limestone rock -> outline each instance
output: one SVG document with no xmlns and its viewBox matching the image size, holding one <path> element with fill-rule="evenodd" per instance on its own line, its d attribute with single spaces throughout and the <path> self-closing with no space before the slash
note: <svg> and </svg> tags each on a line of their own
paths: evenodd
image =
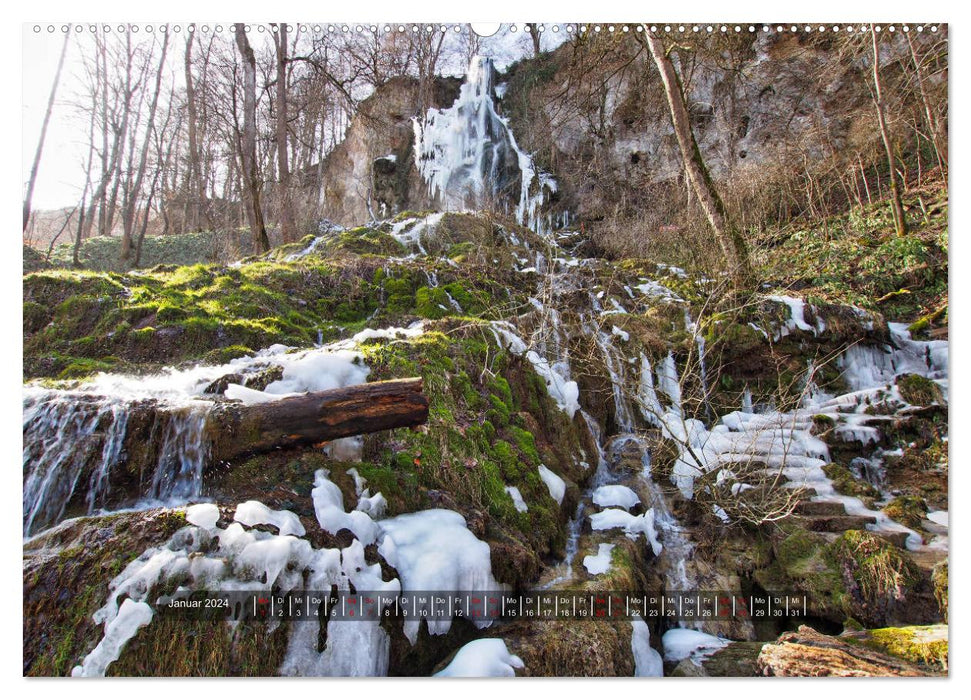
<svg viewBox="0 0 971 700">
<path fill-rule="evenodd" d="M 800 626 L 796 632 L 787 632 L 780 636 L 776 643 L 766 644 L 762 649 L 757 660 L 758 674 L 765 676 L 796 677 L 810 677 L 827 676 L 852 677 L 926 676 L 914 665 L 887 655 L 822 634 L 807 626 Z"/>
</svg>

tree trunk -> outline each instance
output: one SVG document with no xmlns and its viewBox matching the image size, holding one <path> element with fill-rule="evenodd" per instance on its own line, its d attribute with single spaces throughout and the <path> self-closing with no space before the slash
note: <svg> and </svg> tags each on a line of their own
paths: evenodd
<svg viewBox="0 0 971 700">
<path fill-rule="evenodd" d="M 947 179 L 947 142 L 946 135 L 942 133 L 939 120 L 935 118 L 925 86 L 920 63 L 913 40 L 909 33 L 905 34 L 908 43 L 915 71 L 915 77 L 923 107 L 924 115 L 938 162 L 946 185 Z"/>
<path fill-rule="evenodd" d="M 878 120 L 879 128 L 886 154 L 889 171 L 891 204 L 895 227 L 897 236 L 904 236 L 907 232 L 907 225 L 901 199 L 901 190 L 898 181 L 891 143 L 886 123 L 879 70 L 879 48 L 875 30 L 872 25 L 870 29 L 873 52 L 873 63 L 874 99 Z"/>
<path fill-rule="evenodd" d="M 685 103 L 681 84 L 674 66 L 660 39 L 649 31 L 644 31 L 644 37 L 661 77 L 667 99 L 672 123 L 681 153 L 687 176 L 700 205 L 719 243 L 736 279 L 743 282 L 750 278 L 751 270 L 746 242 L 740 233 L 728 221 L 724 205 L 704 162 L 690 126 L 690 119 Z"/>
<path fill-rule="evenodd" d="M 47 132 L 56 96 L 58 86 L 71 33 L 69 24 L 69 30 L 65 35 L 52 87 L 50 92 L 42 127 L 29 178 L 23 205 L 23 231 L 26 231 L 30 219 L 32 198 Z"/>
<path fill-rule="evenodd" d="M 261 186 L 256 147 L 256 64 L 255 55 L 246 35 L 244 25 L 240 23 L 235 26 L 235 36 L 237 47 L 242 58 L 244 73 L 243 85 L 244 105 L 243 133 L 241 155 L 244 173 L 242 179 L 247 197 L 246 212 L 254 242 L 255 252 L 267 252 L 270 248 L 260 203 L 260 194 Z"/>
<path fill-rule="evenodd" d="M 285 244 L 296 240 L 294 216 L 292 209 L 291 176 L 289 164 L 288 139 L 288 115 L 289 111 L 287 82 L 288 50 L 287 23 L 279 23 L 277 35 L 275 35 L 277 59 L 277 80 L 276 91 L 277 101 L 276 128 L 277 156 L 279 180 L 280 215 L 279 219 L 282 239 Z"/>
<path fill-rule="evenodd" d="M 234 403 L 220 404 L 210 413 L 206 431 L 211 443 L 212 464 L 225 463 L 248 455 L 328 441 L 340 438 L 403 427 L 414 427 L 427 421 L 429 400 L 422 392 L 422 378 L 404 379 L 376 382 L 290 397 L 253 405 Z"/>
<path fill-rule="evenodd" d="M 532 42 L 534 57 L 539 56 L 540 52 L 541 54 L 539 25 L 536 23 L 526 23 L 530 30 L 530 37 Z"/>
<path fill-rule="evenodd" d="M 188 158 L 189 162 L 186 192 L 187 201 L 184 209 L 185 213 L 184 231 L 193 231 L 198 229 L 199 215 L 201 204 L 201 178 L 196 126 L 197 122 L 197 113 L 194 80 L 192 73 L 192 46 L 195 33 L 191 32 L 187 35 L 184 59 L 184 68 L 186 92 L 188 146 Z"/>
<path fill-rule="evenodd" d="M 150 103 L 145 137 L 139 155 L 136 174 L 129 195 L 123 218 L 123 236 L 121 250 L 121 259 L 125 264 L 131 259 L 133 251 L 132 247 L 134 242 L 133 238 L 139 199 L 148 161 L 148 150 L 154 135 L 155 121 L 170 33 L 166 31 L 162 42 L 161 53 L 155 79 L 154 91 Z"/>
</svg>

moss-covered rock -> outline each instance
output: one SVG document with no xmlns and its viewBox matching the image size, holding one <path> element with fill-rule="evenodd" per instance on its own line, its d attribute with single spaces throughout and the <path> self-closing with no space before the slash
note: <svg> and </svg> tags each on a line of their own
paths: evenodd
<svg viewBox="0 0 971 700">
<path fill-rule="evenodd" d="M 932 571 L 932 582 L 934 590 L 934 595 L 943 618 L 944 622 L 948 622 L 949 597 L 948 596 L 948 561 L 944 560 L 936 565 Z"/>
<path fill-rule="evenodd" d="M 95 646 L 103 631 L 92 619 L 93 613 L 105 604 L 110 580 L 146 549 L 164 541 L 186 523 L 183 512 L 168 510 L 146 511 L 68 520 L 25 543 L 23 576 L 24 638 L 23 670 L 26 676 L 65 676 Z M 207 653 L 220 654 L 219 647 L 211 647 Z M 170 663 L 178 663 L 172 655 L 165 658 Z"/>
<path fill-rule="evenodd" d="M 944 399 L 940 387 L 933 381 L 917 374 L 906 374 L 897 378 L 897 386 L 902 398 L 910 404 L 918 406 L 925 406 L 935 403 L 939 403 Z"/>
<path fill-rule="evenodd" d="M 917 496 L 901 496 L 894 499 L 883 508 L 884 513 L 892 519 L 914 530 L 921 530 L 923 521 L 927 513 L 927 506 L 924 500 Z"/>
<path fill-rule="evenodd" d="M 824 466 L 823 470 L 827 477 L 832 480 L 834 488 L 842 494 L 867 499 L 875 499 L 880 497 L 880 491 L 867 482 L 857 478 L 845 467 L 836 463 L 831 463 Z"/>
<path fill-rule="evenodd" d="M 938 619 L 937 605 L 933 598 L 929 576 L 901 550 L 882 538 L 868 532 L 851 530 L 844 533 L 828 547 L 828 552 L 841 576 L 843 585 L 849 596 L 847 612 L 870 628 L 902 620 L 929 622 Z"/>
<path fill-rule="evenodd" d="M 946 625 L 930 626 L 894 627 L 869 630 L 855 638 L 864 645 L 916 664 L 938 671 L 948 671 L 948 629 Z"/>
</svg>

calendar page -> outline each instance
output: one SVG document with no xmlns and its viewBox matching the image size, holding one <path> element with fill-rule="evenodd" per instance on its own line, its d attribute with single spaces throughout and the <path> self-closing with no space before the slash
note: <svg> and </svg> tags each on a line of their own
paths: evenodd
<svg viewBox="0 0 971 700">
<path fill-rule="evenodd" d="M 948 25 L 940 22 L 588 22 L 530 23 L 41 21 L 22 25 L 23 341 L 22 443 L 23 675 L 40 677 L 299 676 L 573 677 L 947 676 L 948 670 L 949 440 Z"/>
</svg>

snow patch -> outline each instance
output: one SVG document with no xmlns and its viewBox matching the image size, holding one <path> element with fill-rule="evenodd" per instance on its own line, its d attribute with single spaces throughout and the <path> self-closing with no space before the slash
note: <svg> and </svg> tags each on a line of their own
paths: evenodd
<svg viewBox="0 0 971 700">
<path fill-rule="evenodd" d="M 447 667 L 434 675 L 438 677 L 515 677 L 515 669 L 524 669 L 524 662 L 517 656 L 510 654 L 503 639 L 479 639 L 468 643 L 461 647 Z"/>
<path fill-rule="evenodd" d="M 538 468 L 540 477 L 546 485 L 551 497 L 561 506 L 566 490 L 566 485 L 564 480 L 544 465 L 540 464 Z"/>
<path fill-rule="evenodd" d="M 586 555 L 583 560 L 583 565 L 591 575 L 596 575 L 605 573 L 610 569 L 611 559 L 611 553 L 615 546 L 614 544 L 605 544 L 603 543 L 598 545 L 598 551 L 596 555 Z"/>
</svg>

